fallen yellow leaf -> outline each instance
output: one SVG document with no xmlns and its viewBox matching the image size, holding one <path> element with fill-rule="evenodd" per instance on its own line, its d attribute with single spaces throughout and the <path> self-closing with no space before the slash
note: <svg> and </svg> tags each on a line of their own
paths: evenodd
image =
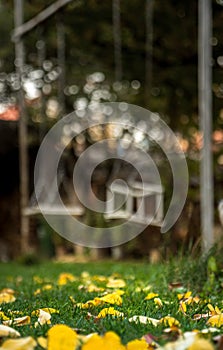
<svg viewBox="0 0 223 350">
<path fill-rule="evenodd" d="M 117 317 L 123 317 L 124 315 L 125 314 L 119 311 L 114 309 L 114 307 L 108 307 L 110 308 L 105 308 L 101 310 L 97 317 L 99 318 L 103 318 L 107 316 L 107 315 L 111 315 Z"/>
<path fill-rule="evenodd" d="M 4 293 L 11 294 L 15 294 L 15 291 L 13 289 L 9 288 L 3 288 L 0 292 L 0 294 Z"/>
<path fill-rule="evenodd" d="M 34 295 L 37 295 L 43 292 L 44 291 L 51 290 L 53 288 L 52 284 L 48 284 L 44 285 L 42 288 L 38 288 L 34 293 Z"/>
<path fill-rule="evenodd" d="M 188 349 L 189 350 L 214 350 L 214 348 L 212 344 L 207 340 L 206 339 L 198 338 L 196 337 L 195 341 L 194 342 Z"/>
<path fill-rule="evenodd" d="M 62 273 L 59 275 L 58 282 L 57 281 L 58 285 L 64 285 L 68 283 L 68 282 L 72 282 L 77 280 L 77 278 L 73 275 L 70 273 Z"/>
<path fill-rule="evenodd" d="M 135 339 L 137 340 L 133 340 L 127 343 L 126 348 L 128 350 L 148 350 L 148 345 L 146 341 L 142 339 L 143 340 L 139 340 Z"/>
<path fill-rule="evenodd" d="M 39 315 L 38 320 L 35 324 L 35 328 L 36 327 L 39 325 L 50 324 L 51 322 L 50 323 L 51 315 L 49 313 L 44 311 L 45 310 L 39 309 Z"/>
<path fill-rule="evenodd" d="M 13 337 L 19 337 L 20 335 L 20 333 L 12 328 L 8 326 L 4 325 L 1 325 L 0 323 L 0 337 L 4 337 L 8 336 Z"/>
<path fill-rule="evenodd" d="M 36 346 L 37 344 L 35 340 L 31 337 L 24 337 L 26 338 L 14 339 L 10 339 L 5 341 L 0 348 L 0 350 L 33 350 Z"/>
<path fill-rule="evenodd" d="M 152 318 L 145 316 L 138 316 L 136 315 L 134 316 L 130 318 L 129 317 L 129 322 L 137 322 L 145 324 L 149 323 L 156 327 L 159 323 L 160 321 L 157 319 Z"/>
<path fill-rule="evenodd" d="M 187 293 L 180 294 L 182 293 L 177 294 L 177 296 L 179 300 L 183 299 L 187 299 L 191 296 L 192 292 L 190 291 L 185 292 Z"/>
<path fill-rule="evenodd" d="M 52 308 L 43 308 L 39 309 L 32 311 L 31 315 L 34 316 L 39 316 L 40 314 L 40 310 L 41 310 L 50 314 L 57 313 L 59 313 L 59 310 Z"/>
<path fill-rule="evenodd" d="M 108 294 L 100 298 L 98 298 L 102 301 L 107 303 L 119 305 L 119 306 L 122 305 L 122 299 L 120 295 L 118 294 L 120 293 L 110 293 L 112 294 Z M 96 297 L 95 299 L 97 299 Z"/>
<path fill-rule="evenodd" d="M 48 345 L 47 350 L 71 350 L 75 349 L 78 343 L 78 338 L 76 332 L 74 331 L 69 327 L 65 325 L 58 324 L 58 325 L 53 326 L 48 332 Z"/>
<path fill-rule="evenodd" d="M 151 292 L 149 293 L 148 294 L 145 298 L 144 300 L 150 300 L 156 298 L 154 297 L 158 297 L 158 294 L 156 293 Z"/>
<path fill-rule="evenodd" d="M 2 311 L 0 311 L 0 319 L 4 321 L 11 319 L 10 318 L 6 316 L 4 312 Z"/>
<path fill-rule="evenodd" d="M 209 325 L 213 327 L 221 327 L 223 324 L 223 315 L 222 313 L 220 314 L 216 314 L 218 315 L 211 316 L 207 322 L 207 325 Z"/>
<path fill-rule="evenodd" d="M 8 320 L 3 321 L 3 324 L 9 326 L 13 325 L 20 326 L 26 325 L 30 324 L 30 316 L 22 316 L 24 317 L 15 318 L 11 320 L 10 319 Z"/>
<path fill-rule="evenodd" d="M 163 325 L 171 327 L 174 326 L 179 326 L 180 324 L 178 320 L 173 317 L 170 316 L 166 316 L 160 319 L 160 324 L 165 324 Z"/>
<path fill-rule="evenodd" d="M 115 333 L 111 331 L 106 333 L 102 337 L 97 334 L 92 335 L 82 347 L 82 350 L 124 350 L 126 349 L 124 345 L 121 344 L 121 341 L 118 335 Z"/>
<path fill-rule="evenodd" d="M 8 303 L 13 302 L 16 300 L 15 296 L 11 293 L 5 292 L 1 292 L 0 295 L 0 304 L 4 303 Z"/>
<path fill-rule="evenodd" d="M 154 298 L 154 302 L 156 306 L 161 307 L 159 308 L 163 307 L 163 304 L 160 298 Z"/>
<path fill-rule="evenodd" d="M 111 288 L 124 288 L 126 285 L 125 281 L 122 279 L 115 279 L 111 278 L 106 285 L 106 287 Z"/>
<path fill-rule="evenodd" d="M 44 349 L 47 349 L 47 339 L 46 338 L 41 336 L 42 337 L 38 337 L 37 340 L 38 344 Z"/>
</svg>

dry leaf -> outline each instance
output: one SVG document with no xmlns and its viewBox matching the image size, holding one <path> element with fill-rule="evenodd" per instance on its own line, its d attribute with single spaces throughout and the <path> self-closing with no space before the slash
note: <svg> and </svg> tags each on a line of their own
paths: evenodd
<svg viewBox="0 0 223 350">
<path fill-rule="evenodd" d="M 189 350 L 214 350 L 214 347 L 213 346 L 208 340 L 196 337 L 195 341 L 193 343 L 188 349 Z"/>
<path fill-rule="evenodd" d="M 3 321 L 3 324 L 9 326 L 13 325 L 20 326 L 26 325 L 30 324 L 30 316 L 25 316 L 17 318 L 16 318 L 12 320 L 9 320 Z"/>
<path fill-rule="evenodd" d="M 10 339 L 5 341 L 0 348 L 0 350 L 33 350 L 36 346 L 37 344 L 35 340 L 31 337 L 25 337 L 27 338 L 14 339 Z"/>
<path fill-rule="evenodd" d="M 0 295 L 0 304 L 5 303 L 7 303 L 14 302 L 16 299 L 13 294 L 5 292 L 1 292 Z"/>
<path fill-rule="evenodd" d="M 223 314 L 216 314 L 218 315 L 211 316 L 207 322 L 207 325 L 211 325 L 213 327 L 221 327 L 223 324 Z"/>
<path fill-rule="evenodd" d="M 12 328 L 8 326 L 0 324 L 0 337 L 4 337 L 8 336 L 13 337 L 19 337 L 20 335 L 20 333 Z"/>
<path fill-rule="evenodd" d="M 47 349 L 47 339 L 46 338 L 41 336 L 42 337 L 38 337 L 37 340 L 38 344 L 44 349 Z"/>
<path fill-rule="evenodd" d="M 35 328 L 36 327 L 39 325 L 50 324 L 51 322 L 50 323 L 51 315 L 49 313 L 44 311 L 45 310 L 39 309 L 39 315 L 38 320 L 35 324 Z"/>
<path fill-rule="evenodd" d="M 109 279 L 108 283 L 107 283 L 106 287 L 111 288 L 124 288 L 126 285 L 125 281 L 122 279 L 111 279 L 113 278 Z"/>
<path fill-rule="evenodd" d="M 114 309 L 114 307 L 108 307 L 110 308 L 105 308 L 101 310 L 97 317 L 99 318 L 103 318 L 107 316 L 108 315 L 114 316 L 117 317 L 124 317 L 124 313 L 123 313 L 119 311 Z"/>
<path fill-rule="evenodd" d="M 149 323 L 156 327 L 159 323 L 160 321 L 157 319 L 152 318 L 145 316 L 138 316 L 136 315 L 134 316 L 130 318 L 129 317 L 129 322 L 137 322 L 145 324 L 148 324 Z"/>
<path fill-rule="evenodd" d="M 162 324 L 165 324 L 163 325 L 171 327 L 174 326 L 179 326 L 180 324 L 178 320 L 173 317 L 169 316 L 164 316 L 166 317 L 161 318 L 159 322 Z"/>
</svg>

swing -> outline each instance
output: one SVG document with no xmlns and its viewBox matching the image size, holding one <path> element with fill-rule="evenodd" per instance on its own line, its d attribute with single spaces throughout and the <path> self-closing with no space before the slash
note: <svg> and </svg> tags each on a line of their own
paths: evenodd
<svg viewBox="0 0 223 350">
<path fill-rule="evenodd" d="M 163 187 L 160 185 L 149 183 L 143 183 L 138 181 L 134 181 L 127 188 L 124 184 L 120 183 L 116 183 L 112 184 L 112 195 L 111 192 L 111 188 L 108 188 L 107 191 L 106 212 L 105 217 L 107 220 L 116 219 L 129 219 L 133 222 L 141 224 L 150 224 L 156 226 L 162 226 L 163 216 Z"/>
<path fill-rule="evenodd" d="M 78 217 L 83 216 L 85 211 L 83 206 L 80 205 L 75 195 L 71 196 L 74 191 L 70 188 L 62 167 L 59 165 L 58 174 L 49 178 L 48 174 L 42 174 L 42 179 L 44 179 L 44 185 L 38 180 L 36 186 L 36 193 L 32 194 L 29 204 L 29 206 L 24 208 L 22 214 L 25 216 L 34 216 L 43 213 L 46 215 L 70 215 Z M 61 111 L 63 114 L 65 107 L 64 98 L 63 94 L 65 77 L 65 40 L 64 36 L 65 34 L 62 21 L 61 16 L 57 16 L 57 40 L 58 48 L 57 53 L 58 59 L 58 63 L 61 69 L 58 86 L 59 94 L 58 98 L 60 102 Z M 37 44 L 39 63 L 41 65 L 44 59 L 44 42 L 40 40 Z M 68 203 L 61 205 L 58 196 L 58 189 L 62 184 L 65 191 L 65 195 L 68 199 Z M 41 140 L 43 138 L 45 131 L 45 124 L 43 121 L 40 133 Z M 41 205 L 41 210 L 38 204 L 39 202 Z"/>
</svg>

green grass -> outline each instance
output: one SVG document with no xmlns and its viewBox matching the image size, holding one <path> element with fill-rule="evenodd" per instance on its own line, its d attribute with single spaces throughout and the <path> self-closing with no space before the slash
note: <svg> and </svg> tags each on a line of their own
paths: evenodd
<svg viewBox="0 0 223 350">
<path fill-rule="evenodd" d="M 148 333 L 153 334 L 162 343 L 168 341 L 163 335 L 163 326 L 155 327 L 149 324 L 132 323 L 127 320 L 134 315 L 143 315 L 158 319 L 168 315 L 175 317 L 180 323 L 183 332 L 192 330 L 205 328 L 206 320 L 193 321 L 193 314 L 207 312 L 207 298 L 213 305 L 223 309 L 221 279 L 215 276 L 211 295 L 208 286 L 206 268 L 201 262 L 183 259 L 152 265 L 147 262 L 123 262 L 103 261 L 91 263 L 55 263 L 49 262 L 28 266 L 16 263 L 0 264 L 0 290 L 7 287 L 16 290 L 16 302 L 0 304 L 0 310 L 9 315 L 12 310 L 20 311 L 22 315 L 27 315 L 31 316 L 31 324 L 36 323 L 36 317 L 31 315 L 32 311 L 40 308 L 51 307 L 59 310 L 59 314 L 52 314 L 51 324 L 61 323 L 77 329 L 83 334 L 95 332 L 102 334 L 110 329 L 114 331 L 122 337 L 123 344 L 133 339 L 139 338 Z M 93 307 L 92 309 L 81 309 L 71 302 L 70 295 L 78 303 L 83 303 L 103 293 L 97 292 L 89 292 L 84 289 L 79 289 L 80 284 L 86 285 L 87 280 L 82 278 L 84 270 L 90 274 L 89 279 L 98 286 L 105 287 L 106 282 L 101 282 L 94 279 L 95 275 L 109 276 L 114 275 L 125 280 L 126 285 L 124 289 L 123 302 L 122 306 L 113 306 L 118 310 L 124 313 L 124 318 L 114 318 L 110 316 L 97 320 L 93 317 L 97 315 L 103 307 L 108 307 L 109 305 Z M 171 282 L 181 282 L 185 291 L 190 289 L 194 295 L 199 294 L 202 298 L 202 303 L 188 307 L 186 316 L 179 311 L 179 302 L 177 296 L 177 291 L 170 290 L 167 285 Z M 50 325 L 45 325 L 35 328 L 28 325 L 20 327 L 13 326 L 24 336 L 30 335 L 34 337 L 45 336 Z M 151 291 L 158 293 L 163 303 L 163 308 L 156 307 L 153 300 L 144 301 L 148 291 L 137 291 L 138 286 L 142 289 L 151 284 Z M 58 276 L 64 272 L 72 273 L 77 279 L 62 286 L 57 284 Z M 35 296 L 35 291 L 48 283 L 52 284 L 52 289 L 43 291 Z M 41 283 L 35 280 L 35 275 L 42 279 Z M 94 316 L 89 318 L 88 311 Z"/>
</svg>

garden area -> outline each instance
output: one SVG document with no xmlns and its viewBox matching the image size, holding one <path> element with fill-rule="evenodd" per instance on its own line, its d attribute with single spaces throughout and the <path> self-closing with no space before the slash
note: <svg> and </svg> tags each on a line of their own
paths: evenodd
<svg viewBox="0 0 223 350">
<path fill-rule="evenodd" d="M 222 328 L 223 318 L 222 290 L 223 286 L 222 257 L 217 260 L 211 254 L 207 260 L 193 260 L 182 256 L 175 260 L 152 265 L 147 262 L 118 262 L 108 261 L 89 263 L 44 263 L 35 265 L 11 264 L 1 265 L 0 289 L 1 317 L 0 333 L 1 341 L 1 349 L 17 349 L 30 350 L 34 349 L 71 350 L 115 349 L 125 350 L 156 349 L 171 350 L 176 349 L 207 350 L 223 348 Z"/>
</svg>

